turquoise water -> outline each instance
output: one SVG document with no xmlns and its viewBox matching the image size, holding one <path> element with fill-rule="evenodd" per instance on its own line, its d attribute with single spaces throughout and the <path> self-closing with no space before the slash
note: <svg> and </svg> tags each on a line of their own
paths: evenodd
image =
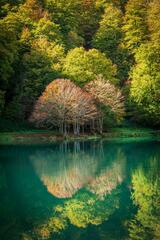
<svg viewBox="0 0 160 240">
<path fill-rule="evenodd" d="M 0 147 L 0 240 L 29 240 L 33 239 L 74 240 L 127 240 L 131 239 L 140 240 L 160 240 L 160 142 L 156 141 L 150 141 L 124 142 L 100 141 L 73 142 L 71 143 L 65 142 L 47 146 L 6 146 Z"/>
</svg>

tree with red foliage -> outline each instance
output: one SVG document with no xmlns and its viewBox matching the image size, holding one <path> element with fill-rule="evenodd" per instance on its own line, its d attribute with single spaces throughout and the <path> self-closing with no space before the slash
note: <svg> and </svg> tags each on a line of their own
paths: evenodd
<svg viewBox="0 0 160 240">
<path fill-rule="evenodd" d="M 35 105 L 33 112 L 30 118 L 30 122 L 35 122 L 37 126 L 42 126 L 40 127 L 46 126 L 50 128 L 54 127 L 58 127 L 61 133 L 65 135 L 71 130 L 78 135 L 80 132 L 80 130 L 87 126 L 92 126 L 93 122 L 97 121 L 99 114 L 96 105 L 92 96 L 88 93 L 84 91 L 79 87 L 69 80 L 65 79 L 58 79 L 51 82 L 46 88 L 42 96 L 41 95 Z"/>
</svg>

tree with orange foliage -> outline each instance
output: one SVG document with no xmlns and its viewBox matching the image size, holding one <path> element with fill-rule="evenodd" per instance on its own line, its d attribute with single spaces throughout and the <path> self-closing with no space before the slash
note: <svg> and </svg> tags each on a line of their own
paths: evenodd
<svg viewBox="0 0 160 240">
<path fill-rule="evenodd" d="M 71 130 L 77 135 L 80 133 L 80 130 L 87 126 L 91 126 L 93 122 L 97 120 L 99 116 L 99 113 L 95 104 L 92 96 L 88 93 L 84 91 L 79 87 L 69 80 L 65 79 L 58 79 L 51 82 L 46 88 L 43 94 L 38 100 L 35 105 L 34 110 L 30 118 L 30 122 L 35 122 L 37 126 L 42 126 L 40 127 L 46 126 L 50 128 L 54 127 L 58 127 L 61 133 L 65 135 Z"/>
</svg>

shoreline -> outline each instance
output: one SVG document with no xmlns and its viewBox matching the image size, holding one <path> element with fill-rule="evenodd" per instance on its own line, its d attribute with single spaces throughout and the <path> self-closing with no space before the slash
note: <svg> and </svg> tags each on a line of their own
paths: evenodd
<svg viewBox="0 0 160 240">
<path fill-rule="evenodd" d="M 160 130 L 147 129 L 135 128 L 137 129 L 125 128 L 117 128 L 113 129 L 109 129 L 108 132 L 104 132 L 102 135 L 96 134 L 85 134 L 78 136 L 71 135 L 65 136 L 63 136 L 59 135 L 52 131 L 42 131 L 44 130 L 28 131 L 4 132 L 0 133 L 0 145 L 27 145 L 34 144 L 32 145 L 41 144 L 50 144 L 61 141 L 76 141 L 74 140 L 85 141 L 102 139 L 105 140 L 115 140 L 119 139 L 124 140 L 129 139 L 133 140 L 150 139 L 160 139 Z"/>
</svg>

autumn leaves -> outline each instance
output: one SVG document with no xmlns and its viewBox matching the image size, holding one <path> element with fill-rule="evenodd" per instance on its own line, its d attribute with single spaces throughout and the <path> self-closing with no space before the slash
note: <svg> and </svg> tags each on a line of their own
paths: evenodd
<svg viewBox="0 0 160 240">
<path fill-rule="evenodd" d="M 120 91 L 114 86 L 110 83 L 99 76 L 93 81 L 85 85 L 83 89 L 75 85 L 72 81 L 65 79 L 59 79 L 55 80 L 48 85 L 46 89 L 42 95 L 38 100 L 35 105 L 33 112 L 30 118 L 30 121 L 35 123 L 39 127 L 47 127 L 49 128 L 58 127 L 60 133 L 66 135 L 72 131 L 75 135 L 78 135 L 86 130 L 93 132 L 97 131 L 102 133 L 103 129 L 103 121 L 104 115 L 101 106 L 102 104 L 110 109 L 114 114 L 118 120 L 122 119 L 124 113 L 124 109 L 123 98 Z"/>
</svg>

